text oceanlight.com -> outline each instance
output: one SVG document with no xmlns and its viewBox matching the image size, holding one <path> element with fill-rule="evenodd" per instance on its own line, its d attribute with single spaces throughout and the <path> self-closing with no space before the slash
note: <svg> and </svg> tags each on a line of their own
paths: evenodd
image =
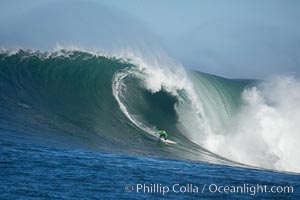
<svg viewBox="0 0 300 200">
<path fill-rule="evenodd" d="M 190 184 L 181 184 L 177 183 L 170 185 L 166 185 L 158 183 L 149 184 L 141 183 L 136 184 L 127 184 L 125 187 L 125 191 L 128 192 L 144 193 L 151 194 L 160 194 L 165 195 L 169 193 L 205 193 L 210 192 L 208 193 L 231 194 L 244 194 L 255 195 L 259 193 L 266 193 L 264 194 L 273 193 L 284 193 L 288 194 L 294 192 L 294 186 L 273 186 L 256 184 L 252 184 L 230 185 L 222 185 L 211 183 L 213 184 L 204 184 L 200 185 L 194 184 L 188 183 Z"/>
</svg>

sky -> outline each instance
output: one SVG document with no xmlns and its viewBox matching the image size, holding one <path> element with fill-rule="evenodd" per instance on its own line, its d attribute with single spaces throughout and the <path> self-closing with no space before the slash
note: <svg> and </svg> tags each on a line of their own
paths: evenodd
<svg viewBox="0 0 300 200">
<path fill-rule="evenodd" d="M 205 72 L 232 78 L 263 78 L 274 75 L 289 74 L 300 75 L 300 1 L 294 0 L 229 0 L 225 1 L 217 0 L 127 0 L 120 1 L 102 0 L 60 0 L 31 0 L 27 1 L 17 0 L 1 0 L 0 5 L 0 47 L 14 46 L 38 48 L 50 48 L 53 44 L 62 43 L 78 45 L 102 49 L 117 48 L 121 48 L 125 46 L 142 47 L 143 50 L 153 51 L 162 48 L 173 58 L 179 61 L 183 66 Z"/>
</svg>

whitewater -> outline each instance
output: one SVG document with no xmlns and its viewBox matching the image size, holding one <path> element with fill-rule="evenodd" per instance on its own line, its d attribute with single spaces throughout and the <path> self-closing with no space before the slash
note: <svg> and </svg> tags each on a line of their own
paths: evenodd
<svg viewBox="0 0 300 200">
<path fill-rule="evenodd" d="M 2 50 L 0 54 L 0 87 L 1 127 L 23 132 L 28 135 L 38 135 L 40 139 L 49 142 L 58 140 L 63 142 L 70 139 L 74 142 L 111 152 L 117 152 L 151 156 L 185 159 L 221 164 L 253 167 L 300 173 L 299 145 L 300 95 L 300 83 L 297 77 L 289 76 L 274 77 L 267 80 L 230 79 L 186 69 L 181 65 L 165 57 L 158 59 L 144 57 L 138 53 L 127 50 L 112 54 L 78 49 L 60 49 L 50 52 L 25 50 Z M 162 128 L 168 130 L 170 139 L 176 141 L 177 145 L 167 145 L 158 143 L 155 133 Z"/>
</svg>

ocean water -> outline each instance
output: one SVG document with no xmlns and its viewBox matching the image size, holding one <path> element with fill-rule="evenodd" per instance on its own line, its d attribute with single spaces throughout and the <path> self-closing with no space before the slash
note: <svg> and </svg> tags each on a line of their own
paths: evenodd
<svg viewBox="0 0 300 200">
<path fill-rule="evenodd" d="M 147 157 L 122 154 L 105 153 L 100 151 L 76 149 L 65 149 L 41 146 L 31 144 L 11 142 L 1 140 L 1 188 L 1 199 L 150 199 L 154 198 L 161 199 L 192 199 L 196 198 L 207 199 L 298 199 L 300 195 L 299 190 L 299 175 L 227 166 L 179 160 Z M 216 190 L 222 186 L 245 187 L 239 192 L 226 192 Z M 272 186 L 280 187 L 280 192 L 273 193 L 269 191 Z M 293 192 L 282 191 L 283 186 L 293 186 Z M 262 187 L 268 186 L 267 192 L 257 189 L 258 184 Z"/>
<path fill-rule="evenodd" d="M 269 81 L 247 80 L 233 80 L 194 71 L 188 71 L 179 66 L 156 65 L 139 57 L 131 55 L 106 55 L 102 53 L 66 50 L 62 49 L 54 52 L 45 52 L 29 50 L 2 51 L 0 55 L 0 170 L 1 176 L 0 199 L 143 199 L 160 198 L 247 199 L 299 199 L 300 172 L 298 139 L 299 99 L 299 83 L 294 77 L 282 77 Z M 167 145 L 159 141 L 155 133 L 163 128 L 169 132 L 169 139 L 176 141 L 176 145 Z"/>
</svg>

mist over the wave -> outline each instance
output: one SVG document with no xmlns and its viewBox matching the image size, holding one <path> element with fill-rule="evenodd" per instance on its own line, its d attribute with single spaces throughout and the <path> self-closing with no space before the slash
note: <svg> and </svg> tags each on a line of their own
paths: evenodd
<svg viewBox="0 0 300 200">
<path fill-rule="evenodd" d="M 258 78 L 263 79 L 270 76 L 278 74 L 300 74 L 300 62 L 299 58 L 300 46 L 300 13 L 299 15 L 300 2 L 295 0 L 253 0 L 249 1 L 231 0 L 227 1 L 211 0 L 190 0 L 186 1 L 174 0 L 158 1 L 160 0 L 148 1 L 132 1 L 133 3 L 103 0 L 108 4 L 128 12 L 135 16 L 143 22 L 155 33 L 161 38 L 163 43 L 173 55 L 182 61 L 185 66 L 204 72 L 231 78 Z"/>
<path fill-rule="evenodd" d="M 179 61 L 189 68 L 204 72 L 231 78 L 258 78 L 263 79 L 272 75 L 281 74 L 289 75 L 294 74 L 299 75 L 300 29 L 298 9 L 300 5 L 298 1 L 290 0 L 240 1 L 232 0 L 227 2 L 215 1 L 195 1 L 191 0 L 186 2 L 174 1 L 133 1 L 129 2 L 125 1 L 89 0 L 39 1 L 35 0 L 23 1 L 14 0 L 10 1 L 1 1 L 0 6 L 0 47 L 13 47 L 43 49 L 53 49 L 57 45 L 72 46 L 91 49 L 114 51 L 127 48 L 133 49 L 139 53 L 158 56 L 164 51 L 174 59 Z"/>
</svg>

